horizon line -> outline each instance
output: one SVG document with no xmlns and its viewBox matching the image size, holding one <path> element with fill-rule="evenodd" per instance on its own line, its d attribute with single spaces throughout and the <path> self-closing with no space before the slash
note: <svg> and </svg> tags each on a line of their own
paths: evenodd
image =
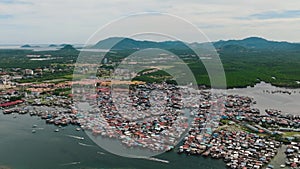
<svg viewBox="0 0 300 169">
<path fill-rule="evenodd" d="M 116 37 L 111 37 L 104 39 L 99 40 L 99 41 L 94 44 L 89 44 L 77 42 L 52 42 L 46 43 L 48 42 L 35 43 L 37 42 L 29 43 L 25 42 L 23 43 L 17 42 L 19 43 L 1 43 L 0 41 L 0 46 L 4 46 L 27 45 L 60 45 L 64 44 L 77 45 L 94 45 L 99 42 L 111 38 L 122 38 L 127 39 L 125 38 L 132 39 L 137 41 L 141 41 L 160 42 L 175 41 L 177 40 L 160 40 L 162 41 L 157 40 L 132 38 L 130 37 L 122 37 L 114 36 Z M 300 39 L 299 41 L 297 41 L 279 40 L 266 38 L 261 36 L 247 36 L 243 38 L 228 38 L 216 40 L 204 42 L 183 42 L 186 43 L 190 44 L 195 43 L 208 43 L 208 42 L 212 43 L 221 41 L 240 40 L 244 40 L 250 38 L 259 38 L 264 39 L 268 41 L 279 42 L 298 43 L 300 43 Z"/>
</svg>

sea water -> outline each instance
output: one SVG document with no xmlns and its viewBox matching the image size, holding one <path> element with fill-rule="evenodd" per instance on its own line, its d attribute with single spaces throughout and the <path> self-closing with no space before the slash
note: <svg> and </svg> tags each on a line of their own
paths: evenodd
<svg viewBox="0 0 300 169">
<path fill-rule="evenodd" d="M 97 169 L 130 169 L 153 169 L 157 168 L 166 169 L 193 169 L 197 168 L 202 169 L 225 169 L 225 163 L 221 160 L 216 160 L 199 156 L 190 156 L 183 154 L 177 154 L 176 150 L 156 156 L 155 158 L 162 159 L 170 162 L 166 163 L 144 159 L 137 159 L 121 157 L 107 152 L 92 142 L 84 131 L 76 131 L 77 126 L 68 126 L 63 128 L 59 128 L 59 132 L 55 132 L 53 131 L 59 127 L 53 125 L 49 125 L 38 117 L 32 117 L 29 115 L 16 115 L 15 119 L 13 114 L 5 115 L 0 111 L 0 166 L 7 166 L 13 169 Z M 69 136 L 71 135 L 85 138 L 83 141 Z M 32 128 L 33 125 L 37 125 L 37 128 Z M 32 133 L 33 129 L 37 132 Z"/>
</svg>

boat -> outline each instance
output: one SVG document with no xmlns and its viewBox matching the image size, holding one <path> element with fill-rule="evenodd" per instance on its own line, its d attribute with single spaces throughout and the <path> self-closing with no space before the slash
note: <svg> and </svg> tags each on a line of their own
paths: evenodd
<svg viewBox="0 0 300 169">
<path fill-rule="evenodd" d="M 36 128 L 37 126 L 38 125 L 33 125 L 32 128 Z"/>
<path fill-rule="evenodd" d="M 54 132 L 59 132 L 59 129 L 55 129 Z"/>
<path fill-rule="evenodd" d="M 80 131 L 82 129 L 80 128 L 76 128 L 76 131 Z"/>
<path fill-rule="evenodd" d="M 36 130 L 32 130 L 32 133 L 36 133 Z"/>
<path fill-rule="evenodd" d="M 97 152 L 97 154 L 104 155 L 106 154 L 103 152 Z"/>
</svg>

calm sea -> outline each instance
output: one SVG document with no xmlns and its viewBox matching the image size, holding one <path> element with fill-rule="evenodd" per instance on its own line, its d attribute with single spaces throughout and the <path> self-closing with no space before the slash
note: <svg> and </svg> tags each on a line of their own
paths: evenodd
<svg viewBox="0 0 300 169">
<path fill-rule="evenodd" d="M 53 132 L 57 127 L 52 125 L 48 125 L 42 120 L 37 117 L 31 117 L 28 115 L 17 115 L 15 119 L 12 115 L 4 115 L 0 111 L 0 165 L 8 166 L 14 169 L 122 169 L 153 169 L 157 168 L 166 169 L 193 169 L 197 168 L 206 169 L 225 169 L 225 163 L 221 160 L 215 160 L 198 156 L 189 156 L 182 154 L 180 155 L 173 151 L 157 156 L 160 159 L 168 160 L 170 163 L 165 163 L 140 159 L 134 159 L 121 157 L 108 153 L 93 143 L 83 131 L 76 131 L 76 126 L 70 126 L 63 128 L 61 128 L 59 132 Z M 66 136 L 69 135 L 74 135 L 86 138 L 84 140 L 80 140 Z M 32 126 L 37 124 L 36 133 L 32 133 Z"/>
</svg>

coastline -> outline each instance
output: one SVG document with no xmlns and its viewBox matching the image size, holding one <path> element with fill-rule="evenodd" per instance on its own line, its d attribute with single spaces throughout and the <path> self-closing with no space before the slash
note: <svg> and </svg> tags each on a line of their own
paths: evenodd
<svg viewBox="0 0 300 169">
<path fill-rule="evenodd" d="M 262 85 L 267 85 L 268 87 L 268 85 L 272 87 L 272 88 L 276 88 L 276 87 L 269 85 L 271 84 L 263 83 L 259 83 Z M 248 100 L 247 102 L 248 104 L 248 101 L 252 100 L 249 98 L 244 98 L 246 102 L 246 100 Z M 271 96 L 276 96 L 277 98 L 277 95 L 273 95 Z M 243 97 L 240 97 L 240 99 L 243 99 Z M 231 98 L 234 100 L 235 100 L 235 98 Z M 241 90 L 239 89 L 234 89 L 237 90 Z M 49 118 L 47 117 L 45 116 L 45 118 Z M 165 159 L 168 161 L 170 160 Z M 248 96 L 247 93 L 246 96 Z M 234 91 L 233 88 L 232 90 Z M 68 128 L 67 126 L 66 129 Z M 239 94 L 241 94 L 240 92 Z M 237 100 L 239 100 L 238 98 Z M 45 122 L 44 120 L 43 122 Z M 259 88 L 259 85 L 258 86 Z M 38 132 L 39 134 L 39 131 Z M 172 164 L 172 161 L 171 162 Z"/>
<path fill-rule="evenodd" d="M 240 85 L 228 87 L 227 85 L 225 90 L 236 89 L 242 89 L 249 88 L 253 87 L 252 88 L 259 84 L 264 83 L 262 84 L 266 84 L 279 88 L 291 90 L 296 89 L 294 90 L 299 89 L 300 89 L 300 85 L 299 84 L 296 88 L 296 86 L 284 85 L 280 85 L 268 82 L 262 81 L 258 81 L 253 84 L 249 85 Z M 198 87 L 201 89 L 208 90 L 212 89 L 210 90 L 219 90 L 223 89 L 224 90 L 223 88 L 212 88 L 209 86 L 204 85 L 206 84 L 198 84 Z"/>
</svg>

